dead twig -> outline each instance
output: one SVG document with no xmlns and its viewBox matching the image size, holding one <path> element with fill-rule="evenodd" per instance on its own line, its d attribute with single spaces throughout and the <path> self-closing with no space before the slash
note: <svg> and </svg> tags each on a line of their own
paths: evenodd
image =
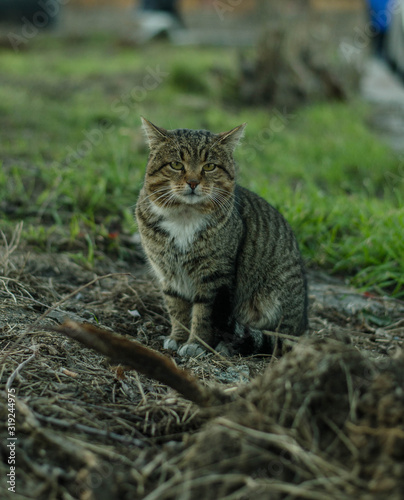
<svg viewBox="0 0 404 500">
<path fill-rule="evenodd" d="M 268 336 L 272 336 L 282 338 L 280 339 L 290 340 L 296 342 L 299 340 L 299 337 L 298 337 L 291 335 L 286 334 L 282 334 L 278 332 L 275 332 L 264 330 L 263 329 L 262 333 Z"/>
<path fill-rule="evenodd" d="M 230 398 L 224 392 L 207 388 L 201 385 L 199 381 L 188 372 L 177 367 L 171 359 L 138 343 L 89 324 L 81 324 L 68 320 L 60 326 L 47 328 L 47 330 L 59 332 L 78 341 L 104 355 L 109 357 L 114 364 L 121 364 L 128 367 L 133 368 L 147 376 L 165 384 L 173 388 L 187 399 L 201 406 L 210 406 L 222 403 Z"/>
<path fill-rule="evenodd" d="M 146 447 L 146 442 L 139 439 L 129 437 L 105 430 L 99 429 L 82 424 L 64 420 L 57 419 L 53 417 L 49 417 L 41 415 L 33 411 L 34 416 L 40 421 L 53 425 L 64 428 L 71 429 L 75 429 L 85 433 L 113 439 L 114 440 L 125 444 L 132 445 L 139 447 Z"/>
<path fill-rule="evenodd" d="M 11 387 L 15 378 L 19 374 L 26 364 L 27 364 L 36 357 L 37 353 L 37 350 L 35 349 L 32 355 L 24 361 L 17 366 L 17 367 L 12 373 L 9 377 L 6 384 L 6 390 L 8 391 Z"/>
</svg>

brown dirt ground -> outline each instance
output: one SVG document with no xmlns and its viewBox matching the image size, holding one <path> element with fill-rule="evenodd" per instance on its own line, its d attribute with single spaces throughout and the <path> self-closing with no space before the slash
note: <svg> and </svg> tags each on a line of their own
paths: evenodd
<svg viewBox="0 0 404 500">
<path fill-rule="evenodd" d="M 404 302 L 360 293 L 338 280 L 314 271 L 309 273 L 311 338 L 300 340 L 284 357 L 235 357 L 224 359 L 212 354 L 202 359 L 174 358 L 177 364 L 193 372 L 204 384 L 217 386 L 236 395 L 233 402 L 204 410 L 183 399 L 173 390 L 142 375 L 110 365 L 106 358 L 59 334 L 47 331 L 45 327 L 59 324 L 66 318 L 96 324 L 163 352 L 161 337 L 169 332 L 169 324 L 160 295 L 149 276 L 139 248 L 129 243 L 126 259 L 98 258 L 92 270 L 80 266 L 70 253 L 39 254 L 26 248 L 0 246 L 1 437 L 0 488 L 2 498 L 69 499 L 182 499 L 276 499 L 281 498 L 342 499 L 404 498 Z M 8 490 L 7 478 L 10 450 L 7 446 L 7 389 L 16 391 L 16 495 Z"/>
</svg>

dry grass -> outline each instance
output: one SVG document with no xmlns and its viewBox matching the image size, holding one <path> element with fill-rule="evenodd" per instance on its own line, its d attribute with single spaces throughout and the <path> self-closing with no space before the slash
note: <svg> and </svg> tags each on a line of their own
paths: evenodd
<svg viewBox="0 0 404 500">
<path fill-rule="evenodd" d="M 104 357 L 48 329 L 60 323 L 65 317 L 100 325 L 161 351 L 161 336 L 168 332 L 168 324 L 158 291 L 149 280 L 140 261 L 131 266 L 106 259 L 90 272 L 80 267 L 67 255 L 30 255 L 18 248 L 18 228 L 8 244 L 3 237 L 0 259 L 1 422 L 1 489 L 7 493 L 6 398 L 8 388 L 16 388 L 17 491 L 21 498 L 52 499 L 223 499 L 230 500 L 298 498 L 316 499 L 387 498 L 401 500 L 404 489 L 404 379 L 402 346 L 404 341 L 403 302 L 368 297 L 369 315 L 361 310 L 348 315 L 340 298 L 341 307 L 326 305 L 347 292 L 331 283 L 318 292 L 319 282 L 312 283 L 311 318 L 312 338 L 300 341 L 282 359 L 209 357 L 185 361 L 175 357 L 177 365 L 191 371 L 207 388 L 213 387 L 228 395 L 228 402 L 203 409 L 188 401 L 162 383 L 109 364 Z M 369 319 L 376 303 L 384 324 L 378 326 Z"/>
</svg>

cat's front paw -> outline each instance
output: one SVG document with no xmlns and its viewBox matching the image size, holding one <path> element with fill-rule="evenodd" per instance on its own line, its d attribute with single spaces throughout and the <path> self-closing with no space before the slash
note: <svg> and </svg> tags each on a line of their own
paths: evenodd
<svg viewBox="0 0 404 500">
<path fill-rule="evenodd" d="M 178 350 L 178 354 L 183 357 L 194 357 L 204 355 L 208 354 L 207 353 L 207 352 L 200 344 L 194 343 L 186 343 L 181 346 Z"/>
<path fill-rule="evenodd" d="M 164 349 L 170 350 L 173 351 L 177 351 L 178 349 L 178 345 L 177 341 L 169 337 L 168 337 L 164 339 L 163 345 Z"/>
</svg>

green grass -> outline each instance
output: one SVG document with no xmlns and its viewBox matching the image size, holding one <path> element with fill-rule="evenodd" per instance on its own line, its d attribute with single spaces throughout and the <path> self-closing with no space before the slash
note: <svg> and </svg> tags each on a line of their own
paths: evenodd
<svg viewBox="0 0 404 500">
<path fill-rule="evenodd" d="M 26 52 L 0 51 L 0 114 L 1 125 L 0 207 L 3 227 L 10 232 L 18 220 L 24 220 L 24 238 L 41 251 L 63 249 L 75 252 L 78 261 L 91 265 L 97 257 L 97 249 L 119 251 L 119 243 L 108 239 L 114 227 L 119 226 L 121 233 L 130 234 L 135 230 L 132 212 L 142 181 L 147 154 L 140 126 L 140 114 L 165 127 L 207 128 L 221 132 L 247 121 L 246 136 L 236 155 L 240 168 L 240 182 L 265 197 L 285 215 L 295 229 L 307 263 L 349 277 L 358 286 L 400 296 L 404 295 L 404 252 L 403 163 L 366 127 L 369 109 L 361 102 L 321 104 L 305 108 L 296 113 L 244 107 L 234 99 L 238 55 L 231 49 L 176 48 L 159 44 L 140 48 L 123 47 L 108 40 L 69 43 L 61 39 L 38 38 L 31 41 Z"/>
</svg>

